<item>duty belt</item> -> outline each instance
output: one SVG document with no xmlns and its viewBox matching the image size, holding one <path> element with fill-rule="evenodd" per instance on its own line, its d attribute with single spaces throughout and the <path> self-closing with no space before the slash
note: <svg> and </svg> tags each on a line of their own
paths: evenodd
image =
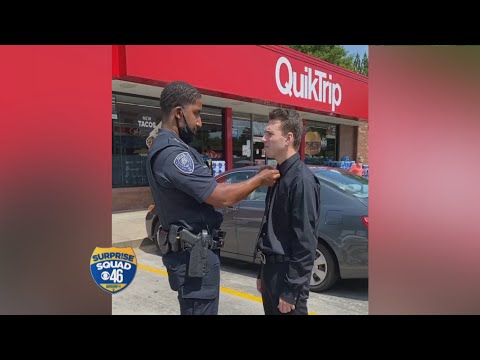
<svg viewBox="0 0 480 360">
<path fill-rule="evenodd" d="M 181 226 L 171 224 L 168 232 L 162 230 L 157 233 L 157 241 L 162 255 L 179 252 L 187 250 L 189 254 L 188 276 L 193 277 L 204 277 L 207 271 L 207 262 L 208 254 L 207 249 L 215 250 L 223 247 L 225 232 L 218 230 L 213 231 L 210 235 L 207 230 L 202 230 L 197 236 Z"/>
<path fill-rule="evenodd" d="M 224 240 L 217 240 L 209 239 L 211 240 L 207 240 L 207 245 L 208 249 L 213 250 L 221 249 L 224 245 Z M 185 242 L 184 242 L 180 245 L 182 245 L 182 250 L 187 250 L 192 248 L 193 247 L 192 245 Z"/>
<path fill-rule="evenodd" d="M 182 228 L 178 229 L 176 238 L 180 241 L 180 250 L 189 250 L 194 246 L 191 241 L 186 240 L 196 237 L 200 240 L 204 240 L 208 249 L 212 250 L 216 250 L 222 248 L 224 244 L 225 231 L 214 229 L 210 235 L 207 230 L 202 230 L 198 235 L 194 235 L 186 229 Z"/>
<path fill-rule="evenodd" d="M 176 225 L 171 225 L 169 231 L 164 231 L 162 228 L 157 235 L 158 239 L 157 240 L 163 254 L 167 254 L 171 252 L 176 252 L 193 249 L 194 244 L 198 241 L 203 241 L 208 249 L 213 250 L 221 249 L 224 245 L 225 231 L 214 229 L 210 235 L 205 229 L 197 235 L 195 235 L 186 229 Z"/>
</svg>

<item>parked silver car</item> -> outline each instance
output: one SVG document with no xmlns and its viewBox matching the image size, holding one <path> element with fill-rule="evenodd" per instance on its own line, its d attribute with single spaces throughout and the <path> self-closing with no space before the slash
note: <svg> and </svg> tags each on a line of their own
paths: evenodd
<svg viewBox="0 0 480 360">
<path fill-rule="evenodd" d="M 325 290 L 333 286 L 338 279 L 359 278 L 368 278 L 368 180 L 338 168 L 309 166 L 313 173 L 320 179 L 321 185 L 320 235 L 318 241 L 315 263 L 311 279 L 311 290 L 318 292 Z M 260 187 L 249 195 L 247 199 L 224 209 L 219 209 L 223 214 L 222 230 L 226 231 L 225 245 L 221 252 L 221 256 L 252 262 L 256 239 L 264 212 L 267 187 Z M 247 180 L 258 172 L 259 167 L 243 167 L 224 172 L 216 177 L 217 182 L 233 183 Z M 159 225 L 158 218 L 152 205 L 146 216 L 147 235 L 152 239 Z M 260 262 L 257 256 L 256 263 Z"/>
</svg>

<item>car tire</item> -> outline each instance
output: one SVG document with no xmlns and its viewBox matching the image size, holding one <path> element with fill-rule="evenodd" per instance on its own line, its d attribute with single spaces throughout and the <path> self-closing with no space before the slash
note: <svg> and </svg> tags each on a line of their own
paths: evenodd
<svg viewBox="0 0 480 360">
<path fill-rule="evenodd" d="M 319 239 L 315 258 L 315 262 L 311 277 L 310 290 L 316 292 L 321 292 L 326 290 L 330 288 L 335 284 L 339 277 L 339 272 L 337 262 L 334 256 L 332 251 Z"/>
</svg>

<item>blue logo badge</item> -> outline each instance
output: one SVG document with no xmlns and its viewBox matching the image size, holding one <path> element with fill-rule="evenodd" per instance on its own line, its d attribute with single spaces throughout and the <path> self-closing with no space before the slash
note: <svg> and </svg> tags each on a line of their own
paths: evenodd
<svg viewBox="0 0 480 360">
<path fill-rule="evenodd" d="M 107 248 L 96 247 L 91 256 L 90 267 L 91 273 L 93 278 L 99 287 L 108 292 L 112 293 L 116 293 L 126 288 L 132 281 L 136 273 L 137 265 L 136 255 L 131 247 L 127 248 L 117 248 L 113 247 Z"/>
<path fill-rule="evenodd" d="M 174 161 L 174 165 L 178 168 L 178 170 L 182 172 L 182 173 L 189 174 L 193 173 L 194 169 L 194 163 L 192 158 L 188 152 L 183 152 L 178 155 L 177 156 Z"/>
</svg>

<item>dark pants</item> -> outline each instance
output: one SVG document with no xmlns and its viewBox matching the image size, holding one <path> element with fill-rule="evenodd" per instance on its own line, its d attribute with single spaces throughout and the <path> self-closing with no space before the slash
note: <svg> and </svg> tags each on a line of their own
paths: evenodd
<svg viewBox="0 0 480 360">
<path fill-rule="evenodd" d="M 187 251 L 167 254 L 162 257 L 163 262 L 167 269 L 169 281 L 171 289 L 178 292 L 178 298 L 182 315 L 218 315 L 220 276 L 220 271 L 219 250 L 208 250 L 207 267 L 207 272 L 203 278 L 193 278 L 188 276 L 189 260 L 190 256 Z"/>
<path fill-rule="evenodd" d="M 262 298 L 265 315 L 308 315 L 307 302 L 309 291 L 309 289 L 304 289 L 299 296 L 295 304 L 295 310 L 293 310 L 288 313 L 281 313 L 278 308 L 280 294 L 283 289 L 285 276 L 288 270 L 288 262 L 281 262 L 283 263 L 269 264 L 262 264 L 261 272 L 262 290 Z"/>
<path fill-rule="evenodd" d="M 200 299 L 186 298 L 182 298 L 180 291 L 178 297 L 180 308 L 181 315 L 218 315 L 219 297 L 212 299 Z"/>
</svg>

